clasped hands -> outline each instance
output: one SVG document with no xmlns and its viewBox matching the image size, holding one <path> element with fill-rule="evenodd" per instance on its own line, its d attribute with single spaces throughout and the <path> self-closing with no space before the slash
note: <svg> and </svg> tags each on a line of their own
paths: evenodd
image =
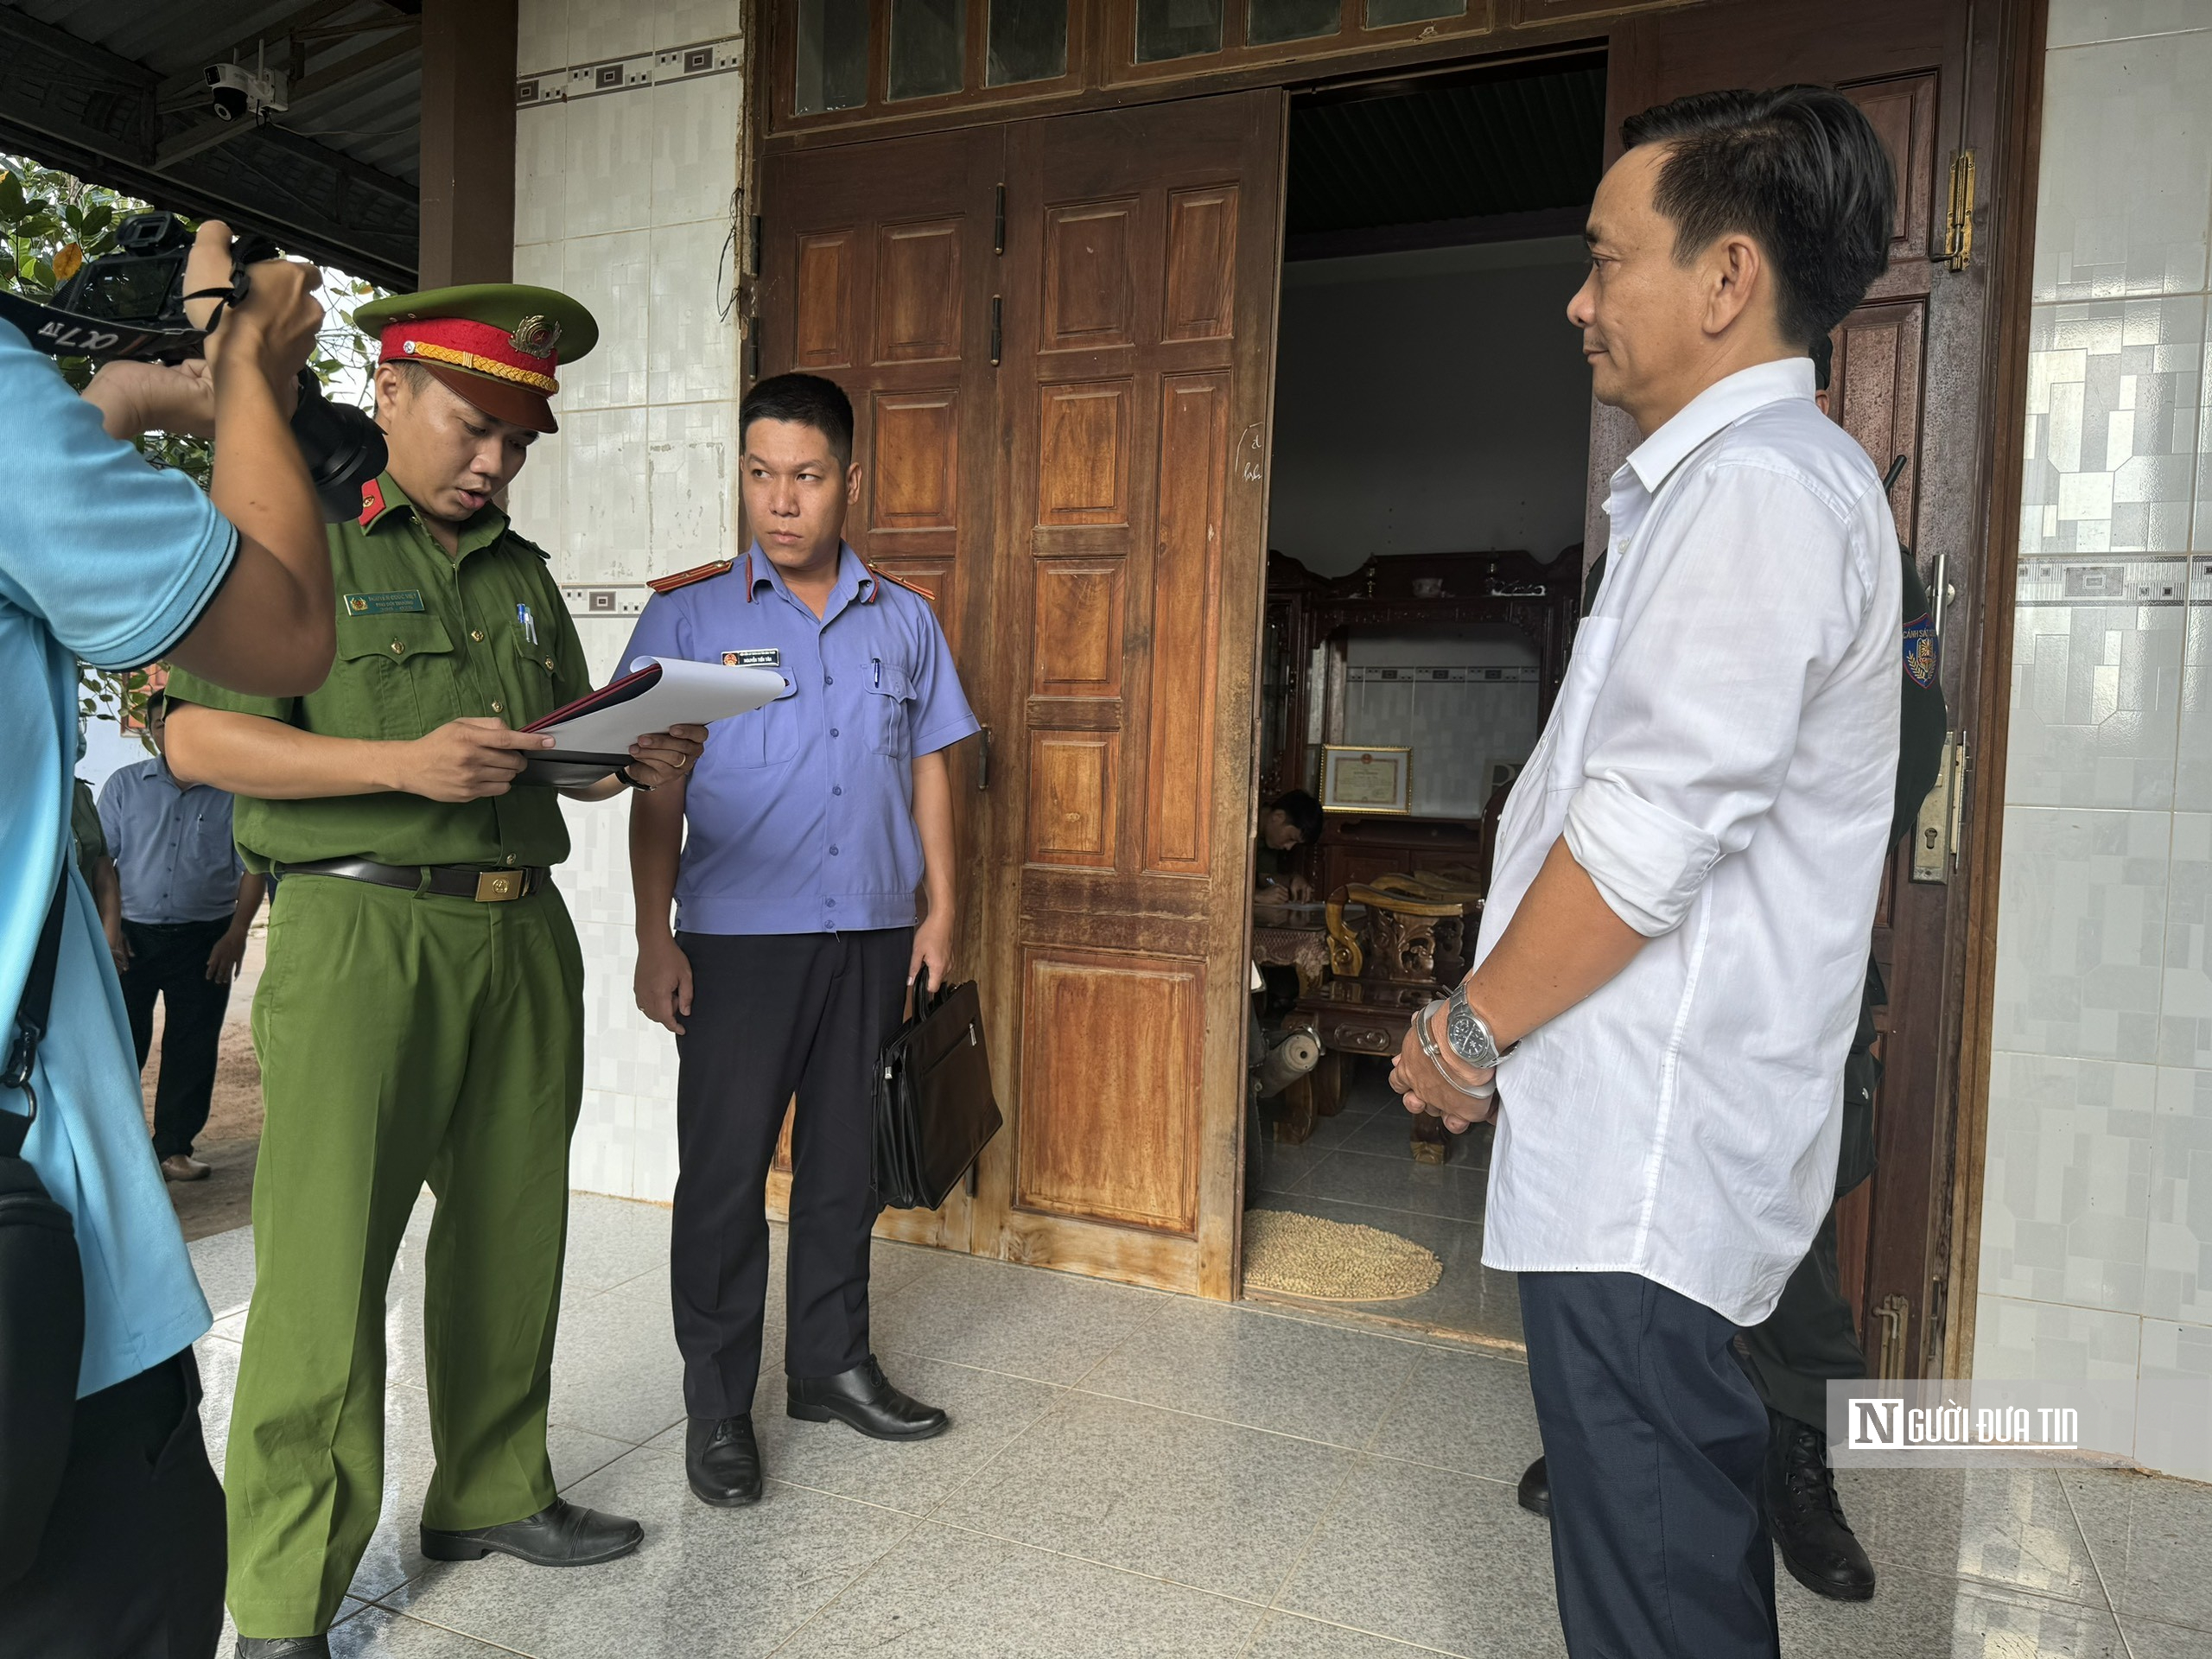
<svg viewBox="0 0 2212 1659">
<path fill-rule="evenodd" d="M 1443 1032 L 1444 1004 L 1440 1001 L 1425 1007 L 1410 1023 L 1389 1076 L 1390 1086 L 1402 1096 L 1408 1112 L 1438 1116 L 1452 1134 L 1461 1134 L 1476 1122 L 1492 1121 L 1497 1112 L 1495 1071 L 1467 1066 L 1445 1043 Z M 1429 1045 L 1422 1043 L 1424 1023 L 1428 1027 Z"/>
</svg>

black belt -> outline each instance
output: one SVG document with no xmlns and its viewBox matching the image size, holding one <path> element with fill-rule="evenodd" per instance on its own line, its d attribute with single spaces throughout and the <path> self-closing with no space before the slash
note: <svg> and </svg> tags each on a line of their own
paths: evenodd
<svg viewBox="0 0 2212 1659">
<path fill-rule="evenodd" d="M 359 880 L 413 892 L 426 891 L 437 895 L 473 899 L 478 902 L 505 902 L 524 898 L 550 882 L 550 869 L 541 867 L 513 867 L 487 869 L 462 865 L 394 867 L 360 858 L 348 857 L 276 867 L 280 879 L 298 875 L 323 875 Z"/>
</svg>

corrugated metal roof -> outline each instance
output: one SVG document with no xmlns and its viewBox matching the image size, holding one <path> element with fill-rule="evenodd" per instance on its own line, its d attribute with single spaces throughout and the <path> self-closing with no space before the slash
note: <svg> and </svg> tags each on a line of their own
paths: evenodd
<svg viewBox="0 0 2212 1659">
<path fill-rule="evenodd" d="M 210 63 L 228 60 L 235 45 L 240 62 L 253 64 L 257 38 L 267 40 L 270 67 L 293 71 L 292 35 L 300 29 L 306 48 L 299 84 L 308 88 L 273 124 L 410 183 L 419 183 L 420 48 L 402 39 L 400 31 L 417 28 L 421 0 L 343 0 L 330 5 L 304 0 L 8 0 L 12 10 L 144 66 L 163 78 L 190 79 L 193 86 L 162 100 L 163 141 L 194 130 L 210 111 L 199 76 Z"/>
<path fill-rule="evenodd" d="M 1294 105 L 1289 137 L 1286 229 L 1291 236 L 1577 207 L 1590 202 L 1602 170 L 1605 71 L 1600 64 L 1384 95 Z"/>
</svg>

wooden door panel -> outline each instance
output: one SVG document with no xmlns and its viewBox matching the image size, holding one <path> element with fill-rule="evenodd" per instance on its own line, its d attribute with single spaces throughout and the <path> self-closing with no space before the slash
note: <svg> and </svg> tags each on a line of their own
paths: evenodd
<svg viewBox="0 0 2212 1659">
<path fill-rule="evenodd" d="M 1128 488 L 1132 383 L 1127 379 L 1048 385 L 1040 390 L 1037 523 L 1041 526 L 1091 524 L 1127 525 L 1129 517 Z"/>
<path fill-rule="evenodd" d="M 1885 476 L 1893 457 L 1904 456 L 1907 465 L 1891 492 L 1891 505 L 1900 538 L 1909 543 L 1916 518 L 1916 480 L 1928 301 L 1924 294 L 1860 307 L 1840 323 L 1833 336 L 1831 409 Z"/>
<path fill-rule="evenodd" d="M 855 259 L 852 229 L 843 227 L 801 236 L 798 239 L 793 292 L 795 339 L 791 367 L 817 371 L 841 368 L 855 361 L 851 296 Z"/>
<path fill-rule="evenodd" d="M 1133 345 L 1135 339 L 1135 291 L 1131 269 L 1138 204 L 1134 197 L 1109 201 L 1081 202 L 1052 208 L 1046 216 L 1041 351 L 1085 350 Z"/>
<path fill-rule="evenodd" d="M 874 452 L 871 528 L 875 531 L 957 530 L 959 508 L 959 391 L 956 386 L 915 392 L 878 392 L 873 400 Z"/>
<path fill-rule="evenodd" d="M 1166 259 L 1166 302 L 1161 337 L 1173 341 L 1220 339 L 1234 334 L 1235 271 L 1238 193 L 1234 186 L 1176 192 L 1170 196 Z"/>
<path fill-rule="evenodd" d="M 1033 690 L 1039 697 L 1099 699 L 1119 698 L 1124 651 L 1123 613 L 1126 570 L 1122 563 L 1058 558 L 1039 563 L 1035 576 Z"/>
<path fill-rule="evenodd" d="M 1196 1228 L 1200 1147 L 1199 1044 L 1204 1018 L 1203 969 L 1186 959 L 1099 952 L 1038 950 L 1028 958 L 1022 1131 L 1014 1199 L 1025 1209 L 1189 1236 Z M 1082 1032 L 1098 1040 L 1096 1046 L 1067 1043 L 1067 1032 Z"/>
<path fill-rule="evenodd" d="M 1151 727 L 1145 868 L 1184 874 L 1204 874 L 1211 866 L 1207 840 L 1214 756 L 1211 687 L 1215 674 L 1220 562 L 1229 469 L 1230 372 L 1166 376 L 1161 384 L 1151 658 Z"/>
<path fill-rule="evenodd" d="M 1001 822 L 988 1013 L 1010 1120 L 978 1183 L 977 1236 L 995 1227 L 1000 1255 L 1217 1296 L 1233 1294 L 1238 1215 L 1253 761 L 1250 728 L 1264 562 L 1264 468 L 1243 466 L 1243 433 L 1262 448 L 1270 386 L 1283 131 L 1281 95 L 1268 92 L 1022 124 L 1009 135 L 1001 405 L 1011 439 L 997 589 L 1002 614 L 1026 617 L 1027 631 L 1002 630 L 1005 789 L 1024 809 Z"/>
<path fill-rule="evenodd" d="M 875 363 L 941 362 L 958 357 L 962 335 L 961 224 L 956 219 L 885 226 L 878 231 L 875 278 L 876 320 L 874 357 Z"/>
<path fill-rule="evenodd" d="M 1113 868 L 1119 788 L 1119 734 L 1077 730 L 1037 729 L 1033 724 L 1030 735 L 1027 862 Z"/>
<path fill-rule="evenodd" d="M 863 468 L 862 498 L 848 518 L 847 538 L 870 565 L 923 591 L 944 628 L 972 700 L 990 675 L 990 567 L 997 493 L 995 401 L 988 350 L 997 185 L 1002 171 L 1003 133 L 987 129 L 770 157 L 763 168 L 764 256 L 760 300 L 762 372 L 799 369 L 828 374 L 847 391 L 855 410 L 855 458 Z M 962 916 L 957 957 L 973 969 L 988 929 L 987 842 L 972 745 L 950 751 Z M 971 1201 L 958 1191 L 938 1213 L 887 1212 L 878 1230 L 888 1236 L 967 1249 L 973 1240 Z M 788 1124 L 770 1191 L 772 1210 L 788 1202 Z"/>
</svg>

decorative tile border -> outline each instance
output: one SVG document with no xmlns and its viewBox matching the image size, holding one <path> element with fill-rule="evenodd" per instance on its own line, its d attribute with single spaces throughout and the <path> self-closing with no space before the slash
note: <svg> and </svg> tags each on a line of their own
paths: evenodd
<svg viewBox="0 0 2212 1659">
<path fill-rule="evenodd" d="M 743 37 L 732 35 L 721 39 L 607 60 L 539 72 L 517 79 L 515 100 L 518 110 L 736 72 L 743 67 Z"/>
<path fill-rule="evenodd" d="M 2020 560 L 2015 602 L 2021 607 L 2080 606 L 2083 605 L 2181 606 L 2196 592 L 2202 598 L 2212 598 L 2212 558 L 2196 555 L 2113 558 L 2031 556 Z"/>
<path fill-rule="evenodd" d="M 1348 666 L 1347 677 L 1350 683 L 1536 683 L 1541 671 L 1534 665 L 1458 666 L 1368 665 Z"/>
</svg>

